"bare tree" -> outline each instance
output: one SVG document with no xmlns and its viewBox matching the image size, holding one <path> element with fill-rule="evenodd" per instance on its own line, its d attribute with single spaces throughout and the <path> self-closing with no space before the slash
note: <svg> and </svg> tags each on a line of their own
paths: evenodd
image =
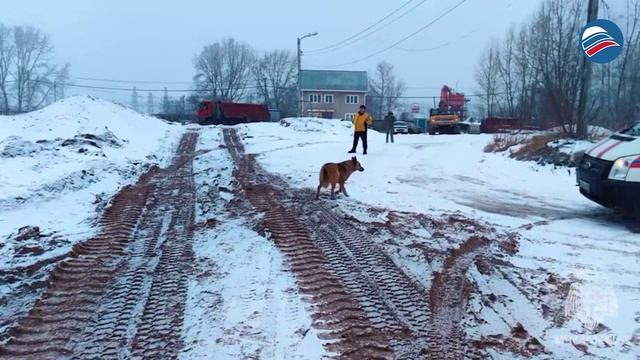
<svg viewBox="0 0 640 360">
<path fill-rule="evenodd" d="M 483 107 L 488 114 L 516 116 L 525 121 L 540 125 L 562 126 L 568 136 L 575 136 L 579 115 L 580 91 L 582 84 L 580 66 L 583 55 L 576 48 L 576 34 L 579 34 L 584 22 L 586 11 L 584 2 L 579 0 L 545 0 L 529 22 L 518 29 L 509 29 L 503 42 L 491 42 L 479 62 L 475 78 L 485 94 Z M 587 123 L 619 128 L 629 124 L 634 118 L 640 92 L 640 0 L 626 0 L 626 8 L 621 15 L 610 14 L 623 29 L 625 44 L 622 54 L 612 62 L 594 67 L 594 79 L 590 86 L 585 118 Z"/>
<path fill-rule="evenodd" d="M 155 105 L 153 93 L 149 92 L 148 93 L 146 105 L 146 110 L 147 114 L 153 114 L 155 111 Z"/>
<path fill-rule="evenodd" d="M 636 108 L 640 102 L 640 53 L 640 0 L 626 0 L 626 13 L 621 17 L 622 21 L 617 22 L 623 27 L 625 46 L 620 56 L 613 62 L 594 68 L 594 77 L 600 80 L 596 89 L 594 89 L 596 102 L 595 107 L 598 111 L 598 122 L 614 128 L 628 127 L 636 119 Z"/>
<path fill-rule="evenodd" d="M 15 48 L 11 39 L 12 33 L 11 29 L 0 23 L 0 96 L 1 94 L 0 111 L 3 113 L 8 114 L 10 110 L 8 82 L 11 65 L 13 62 Z"/>
<path fill-rule="evenodd" d="M 255 81 L 258 85 L 257 92 L 259 97 L 263 99 L 271 108 L 278 109 L 283 116 L 294 115 L 296 110 L 295 96 L 296 82 L 296 59 L 292 52 L 284 50 L 275 50 L 264 53 L 259 59 L 254 62 L 253 71 L 253 76 Z"/>
<path fill-rule="evenodd" d="M 165 114 L 167 114 L 171 112 L 171 102 L 169 97 L 167 88 L 165 87 L 164 89 L 162 107 L 162 112 Z"/>
<path fill-rule="evenodd" d="M 373 109 L 378 111 L 378 118 L 381 119 L 384 117 L 384 113 L 391 111 L 400 105 L 399 100 L 406 90 L 406 86 L 403 80 L 397 79 L 395 73 L 393 65 L 385 61 L 381 61 L 376 67 L 375 75 L 369 82 L 369 91 L 371 95 Z"/>
<path fill-rule="evenodd" d="M 583 25 L 584 13 L 583 2 L 576 0 L 549 0 L 543 4 L 534 18 L 533 23 L 538 33 L 537 41 L 530 41 L 531 52 L 536 70 L 539 74 L 543 86 L 542 93 L 544 104 L 549 110 L 548 115 L 553 124 L 562 125 L 566 133 L 574 134 L 578 114 L 577 110 L 581 80 L 580 72 L 581 54 L 576 49 L 576 43 L 573 34 L 578 34 Z"/>
<path fill-rule="evenodd" d="M 139 100 L 137 90 L 138 89 L 134 86 L 132 90 L 132 94 L 131 103 L 130 105 L 133 110 L 137 112 L 139 112 Z"/>
<path fill-rule="evenodd" d="M 17 26 L 13 30 L 15 50 L 14 63 L 14 84 L 17 112 L 30 111 L 47 98 L 54 87 L 54 83 L 53 79 L 57 74 L 57 68 L 51 63 L 49 58 L 53 52 L 53 48 L 50 42 L 49 36 L 40 32 L 40 30 L 30 26 Z"/>
<path fill-rule="evenodd" d="M 529 39 L 529 30 L 526 26 L 521 29 L 515 42 L 515 77 L 519 78 L 516 88 L 518 92 L 517 102 L 518 100 L 518 118 L 528 122 L 533 122 L 533 116 L 532 109 L 534 106 L 534 96 L 533 92 L 538 82 L 538 73 L 533 69 L 528 51 Z"/>
<path fill-rule="evenodd" d="M 515 28 L 511 27 L 507 34 L 506 40 L 503 45 L 503 49 L 500 55 L 500 60 L 498 66 L 499 75 L 501 79 L 502 87 L 504 94 L 504 109 L 500 109 L 500 113 L 512 117 L 517 116 L 516 111 L 517 86 L 516 75 L 516 41 Z"/>
<path fill-rule="evenodd" d="M 500 56 L 499 50 L 497 48 L 497 43 L 492 41 L 488 50 L 481 59 L 476 72 L 476 80 L 482 91 L 482 97 L 485 101 L 486 116 L 490 117 L 496 114 L 497 94 L 499 90 L 499 79 L 501 67 Z"/>
<path fill-rule="evenodd" d="M 54 82 L 53 100 L 56 101 L 65 97 L 64 92 L 66 86 L 69 82 L 70 74 L 70 64 L 68 63 L 56 72 Z"/>
<path fill-rule="evenodd" d="M 194 79 L 197 89 L 201 94 L 209 96 L 214 100 L 236 101 L 242 98 L 245 94 L 252 75 L 252 66 L 255 58 L 254 51 L 249 45 L 243 42 L 239 42 L 232 38 L 227 38 L 222 41 L 205 46 L 201 53 L 195 57 L 193 61 L 196 72 Z"/>
</svg>

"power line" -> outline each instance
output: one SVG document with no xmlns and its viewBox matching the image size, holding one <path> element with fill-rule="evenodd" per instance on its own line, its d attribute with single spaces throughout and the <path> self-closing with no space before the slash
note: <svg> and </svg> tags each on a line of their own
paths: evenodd
<svg viewBox="0 0 640 360">
<path fill-rule="evenodd" d="M 392 96 L 370 95 L 367 95 L 367 97 L 376 98 L 387 98 L 410 99 L 436 99 L 442 97 L 439 95 L 414 96 L 400 96 L 398 97 Z M 484 93 L 468 94 L 464 94 L 464 98 L 477 97 L 482 97 L 502 95 L 508 94 L 505 92 L 496 92 L 494 93 Z"/>
<path fill-rule="evenodd" d="M 424 4 L 427 0 L 422 0 L 422 1 L 390 21 L 384 24 L 380 27 L 355 39 L 333 49 L 330 49 L 326 51 L 322 51 L 318 50 L 310 53 L 311 56 L 315 55 L 319 55 L 328 53 L 344 48 L 364 39 L 376 33 L 390 25 L 396 22 L 420 6 Z"/>
<path fill-rule="evenodd" d="M 129 92 L 133 90 L 132 88 L 110 87 L 100 86 L 84 85 L 68 83 L 63 83 L 62 86 L 91 89 L 102 90 L 125 91 Z M 165 92 L 163 91 L 172 92 L 191 92 L 197 90 L 191 89 L 152 89 L 136 88 L 137 91 L 150 92 Z"/>
<path fill-rule="evenodd" d="M 129 88 L 117 87 L 97 86 L 81 84 L 68 83 L 62 82 L 58 82 L 59 86 L 64 86 L 78 88 L 82 88 L 96 90 L 123 91 L 127 92 L 131 92 L 134 88 L 128 87 Z M 136 90 L 142 92 L 190 92 L 209 91 L 206 89 L 199 89 L 201 88 L 193 89 L 171 89 L 167 88 L 163 89 L 159 89 L 137 88 L 136 86 Z M 264 86 L 252 85 L 250 86 L 237 87 L 233 89 L 241 90 L 256 89 L 262 88 Z M 287 87 L 282 87 L 266 86 L 271 89 L 277 88 L 283 90 L 292 89 Z M 41 83 L 49 83 L 51 82 L 34 80 L 33 81 Z"/>
<path fill-rule="evenodd" d="M 329 68 L 345 66 L 351 65 L 363 61 L 387 51 L 393 48 L 416 35 L 425 30 L 463 4 L 469 0 L 462 0 L 454 6 L 449 9 L 437 17 L 433 20 L 407 36 L 391 45 L 378 51 L 361 58 L 346 63 L 327 66 L 318 66 L 324 68 Z"/>
<path fill-rule="evenodd" d="M 427 48 L 408 48 L 396 47 L 400 50 L 408 52 L 424 52 L 431 51 L 443 48 L 448 46 L 452 44 L 451 40 L 446 42 L 439 45 Z M 467 38 L 473 34 L 475 32 L 479 30 L 479 29 L 480 28 L 469 31 L 468 33 L 462 35 L 454 40 L 461 40 Z"/>
<path fill-rule="evenodd" d="M 312 53 L 324 51 L 333 48 L 342 44 L 348 41 L 373 28 L 384 21 L 388 18 L 396 13 L 406 6 L 415 0 L 409 0 L 376 22 L 368 27 L 353 35 L 349 37 L 338 42 L 323 48 L 308 51 L 308 53 Z"/>
<path fill-rule="evenodd" d="M 74 79 L 88 81 L 102 82 L 119 83 L 128 83 L 137 84 L 135 83 L 144 84 L 168 84 L 166 85 L 173 84 L 173 85 L 180 84 L 193 84 L 193 82 L 166 81 L 159 81 L 137 80 L 124 80 L 106 79 L 102 78 L 80 77 L 71 77 Z"/>
</svg>

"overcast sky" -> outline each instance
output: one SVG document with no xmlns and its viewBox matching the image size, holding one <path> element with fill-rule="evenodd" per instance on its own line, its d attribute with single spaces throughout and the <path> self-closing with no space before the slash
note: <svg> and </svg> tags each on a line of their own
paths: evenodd
<svg viewBox="0 0 640 360">
<path fill-rule="evenodd" d="M 58 61 L 71 63 L 71 76 L 127 80 L 190 82 L 194 73 L 192 59 L 205 45 L 228 36 L 244 41 L 259 50 L 278 48 L 294 50 L 297 36 L 316 31 L 320 35 L 303 41 L 303 49 L 310 51 L 303 58 L 303 68 L 318 69 L 366 58 L 366 60 L 335 69 L 368 70 L 371 74 L 377 62 L 385 59 L 395 65 L 398 75 L 407 83 L 410 95 L 438 95 L 440 86 L 447 84 L 465 92 L 475 92 L 474 71 L 479 57 L 490 39 L 502 37 L 509 26 L 525 22 L 540 4 L 542 0 L 469 0 L 422 32 L 393 49 L 374 56 L 369 55 L 387 47 L 432 21 L 462 0 L 427 0 L 399 20 L 364 39 L 341 49 L 323 54 L 312 54 L 311 50 L 332 45 L 368 27 L 408 0 L 332 0 L 310 1 L 288 0 L 244 0 L 222 1 L 190 0 L 172 1 L 126 0 L 0 0 L 0 21 L 8 25 L 31 24 L 51 35 Z M 158 84 L 104 83 L 73 79 L 75 83 L 103 86 L 150 88 L 163 88 Z M 130 93 L 100 92 L 100 96 L 128 102 Z M 395 15 L 399 15 L 424 1 L 414 0 Z M 168 84 L 168 88 L 179 89 L 189 88 L 189 84 Z M 82 93 L 83 89 L 69 89 L 68 93 Z"/>
</svg>

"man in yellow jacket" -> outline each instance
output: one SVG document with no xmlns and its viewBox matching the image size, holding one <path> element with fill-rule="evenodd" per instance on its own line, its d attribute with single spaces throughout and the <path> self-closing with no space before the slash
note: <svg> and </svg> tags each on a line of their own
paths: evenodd
<svg viewBox="0 0 640 360">
<path fill-rule="evenodd" d="M 371 125 L 373 121 L 372 117 L 365 111 L 366 107 L 363 105 L 361 105 L 358 112 L 354 116 L 352 120 L 354 127 L 354 133 L 353 148 L 347 153 L 355 153 L 358 143 L 358 142 L 361 137 L 363 144 L 363 154 L 366 155 L 367 153 L 367 127 Z"/>
</svg>

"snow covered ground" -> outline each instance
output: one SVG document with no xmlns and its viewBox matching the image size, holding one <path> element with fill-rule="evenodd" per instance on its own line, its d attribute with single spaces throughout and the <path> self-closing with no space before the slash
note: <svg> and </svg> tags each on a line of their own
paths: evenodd
<svg viewBox="0 0 640 360">
<path fill-rule="evenodd" d="M 194 248 L 197 274 L 190 282 L 184 325 L 184 336 L 187 341 L 180 358 L 185 359 L 316 359 L 322 357 L 325 351 L 316 331 L 311 325 L 312 319 L 298 290 L 293 276 L 284 263 L 283 256 L 273 242 L 252 230 L 246 219 L 230 217 L 226 206 L 232 199 L 233 180 L 232 173 L 234 165 L 226 149 L 217 147 L 221 144 L 221 127 L 206 127 L 201 129 L 198 151 L 206 152 L 196 158 L 194 164 L 197 188 L 197 214 L 196 222 L 204 225 L 196 233 Z"/>
<path fill-rule="evenodd" d="M 492 306 L 479 305 L 476 309 L 485 323 L 473 336 L 483 336 L 507 333 L 518 321 L 557 358 L 577 358 L 585 352 L 609 359 L 638 358 L 640 338 L 640 238 L 628 221 L 582 197 L 576 188 L 574 170 L 512 160 L 505 154 L 489 154 L 481 151 L 492 138 L 488 135 L 397 135 L 395 144 L 385 144 L 383 134 L 369 132 L 369 155 L 363 156 L 359 147 L 357 157 L 366 171 L 353 174 L 347 183 L 348 192 L 354 200 L 371 206 L 427 214 L 458 213 L 486 222 L 500 231 L 517 233 L 519 237 L 519 249 L 506 266 L 496 266 L 497 274 L 488 279 L 474 270 L 470 273 L 479 288 L 477 302 L 490 295 L 500 299 Z M 312 188 L 317 187 L 319 167 L 324 163 L 347 160 L 352 138 L 351 123 L 318 119 L 287 119 L 281 124 L 251 124 L 242 126 L 247 153 L 259 153 L 258 161 L 269 170 L 280 174 L 294 186 Z M 351 200 L 339 196 L 338 204 L 346 211 L 352 210 Z M 425 277 L 415 265 L 407 261 L 406 268 L 413 268 L 415 278 Z M 563 314 L 559 321 L 548 314 L 548 306 Z M 514 355 L 507 353 L 497 357 L 510 358 Z M 590 326 L 594 320 L 604 326 Z M 582 301 L 576 309 L 576 296 Z M 553 299 L 552 293 L 564 294 Z"/>
<path fill-rule="evenodd" d="M 608 359 L 636 359 L 640 353 L 640 240 L 633 223 L 583 198 L 576 189 L 574 170 L 513 160 L 507 153 L 483 153 L 491 135 L 398 135 L 394 144 L 384 144 L 384 134 L 369 132 L 369 155 L 356 154 L 366 171 L 354 173 L 346 185 L 351 198 L 338 195 L 337 206 L 365 227 L 394 222 L 412 227 L 411 213 L 427 215 L 429 219 L 462 219 L 439 222 L 451 242 L 426 229 L 406 229 L 416 237 L 381 239 L 387 235 L 372 235 L 402 269 L 428 289 L 435 271 L 442 269 L 442 258 L 426 259 L 419 249 L 431 249 L 431 255 L 441 255 L 463 243 L 477 228 L 478 236 L 511 234 L 517 243 L 511 256 L 481 259 L 490 266 L 472 265 L 467 274 L 474 285 L 464 328 L 469 338 L 485 343 L 488 338 L 498 344 L 487 349 L 495 358 L 508 359 L 525 352 L 509 342 L 518 323 L 547 349 L 538 358 L 579 358 L 585 353 Z M 0 280 L 8 285 L 0 287 L 0 330 L 6 326 L 7 314 L 23 313 L 38 290 L 50 264 L 66 254 L 75 241 L 89 238 L 96 230 L 95 220 L 112 195 L 122 186 L 133 182 L 150 164 L 166 165 L 186 128 L 143 116 L 113 103 L 75 96 L 40 111 L 15 117 L 0 117 Z M 252 210 L 241 214 L 232 212 L 243 199 L 234 199 L 233 163 L 222 144 L 221 127 L 190 127 L 201 134 L 194 162 L 197 201 L 194 246 L 194 276 L 190 277 L 183 329 L 182 359 L 228 358 L 317 359 L 330 355 L 323 347 L 322 333 L 312 327 L 311 310 L 296 288 L 295 278 L 272 240 L 256 231 Z M 238 125 L 247 153 L 257 153 L 259 163 L 295 187 L 316 189 L 321 164 L 348 160 L 352 137 L 351 123 L 318 119 L 287 119 L 281 122 Z M 325 188 L 321 201 L 330 201 Z M 478 223 L 464 223 L 467 217 Z"/>
<path fill-rule="evenodd" d="M 19 278 L 36 273 L 46 267 L 48 263 L 67 253 L 75 242 L 90 237 L 96 229 L 93 222 L 114 193 L 122 186 L 136 181 L 139 175 L 152 164 L 163 165 L 171 158 L 183 129 L 155 118 L 145 116 L 113 103 L 88 97 L 71 97 L 38 111 L 18 116 L 0 116 L 0 235 L 0 281 L 10 283 L 0 288 L 0 320 L 4 319 L 5 311 L 12 312 L 28 303 L 22 296 L 31 292 Z M 26 284 L 38 288 L 38 276 L 33 276 Z"/>
</svg>

